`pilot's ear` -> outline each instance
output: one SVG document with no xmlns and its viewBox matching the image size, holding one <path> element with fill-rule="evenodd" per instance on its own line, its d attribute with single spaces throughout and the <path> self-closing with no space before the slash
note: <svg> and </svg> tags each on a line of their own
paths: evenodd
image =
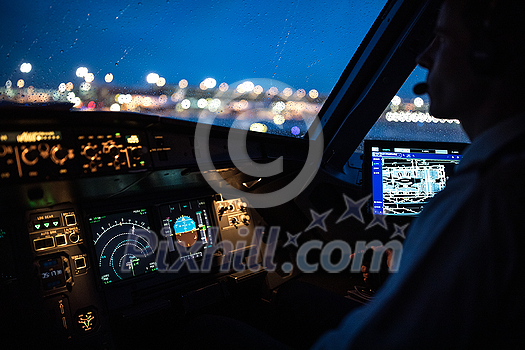
<svg viewBox="0 0 525 350">
<path fill-rule="evenodd" d="M 478 32 L 474 33 L 469 51 L 469 62 L 474 72 L 484 75 L 491 75 L 500 70 L 501 53 L 497 50 L 494 36 L 492 33 L 491 23 L 489 19 L 485 20 L 482 28 Z"/>
<path fill-rule="evenodd" d="M 505 59 L 508 59 L 498 43 L 500 43 L 499 36 L 495 33 L 498 32 L 496 14 L 498 10 L 498 1 L 490 0 L 483 0 L 478 2 L 479 9 L 476 11 L 478 16 L 476 27 L 479 27 L 473 33 L 469 53 L 469 61 L 474 72 L 481 75 L 490 76 L 502 71 Z"/>
</svg>

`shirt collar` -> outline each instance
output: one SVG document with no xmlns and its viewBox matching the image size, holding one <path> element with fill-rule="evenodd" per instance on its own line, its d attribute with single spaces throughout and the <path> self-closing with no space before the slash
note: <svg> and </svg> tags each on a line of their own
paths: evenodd
<svg viewBox="0 0 525 350">
<path fill-rule="evenodd" d="M 513 117 L 506 119 L 485 131 L 474 140 L 466 149 L 463 158 L 457 167 L 457 171 L 463 170 L 475 164 L 480 163 L 487 159 L 493 155 L 506 145 L 521 135 L 525 133 L 525 115 L 518 115 Z"/>
</svg>

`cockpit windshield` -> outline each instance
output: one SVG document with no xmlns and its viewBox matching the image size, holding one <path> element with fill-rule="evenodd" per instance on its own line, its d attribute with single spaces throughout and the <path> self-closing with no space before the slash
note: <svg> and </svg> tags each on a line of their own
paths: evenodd
<svg viewBox="0 0 525 350">
<path fill-rule="evenodd" d="M 58 102 L 73 103 L 74 109 L 90 111 L 95 110 L 141 112 L 164 117 L 204 122 L 294 137 L 302 137 L 334 87 L 345 67 L 387 1 L 306 1 L 177 1 L 171 0 L 123 2 L 73 1 L 53 1 L 39 2 L 20 0 L 3 4 L 2 10 L 0 53 L 0 99 L 25 104 Z"/>
<path fill-rule="evenodd" d="M 387 106 L 374 125 L 363 139 L 375 140 L 416 141 L 453 142 L 466 143 L 470 143 L 470 140 L 462 128 L 459 120 L 455 119 L 450 119 L 436 118 L 429 114 L 429 99 L 428 95 L 415 95 L 413 88 L 415 84 L 425 80 L 426 70 L 418 66 L 414 70 Z M 360 147 L 362 151 L 363 144 Z"/>
</svg>

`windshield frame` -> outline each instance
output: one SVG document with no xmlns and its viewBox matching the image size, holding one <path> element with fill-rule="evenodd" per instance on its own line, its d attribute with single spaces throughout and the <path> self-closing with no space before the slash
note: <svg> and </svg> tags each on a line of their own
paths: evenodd
<svg viewBox="0 0 525 350">
<path fill-rule="evenodd" d="M 363 139 L 416 66 L 415 59 L 431 40 L 435 21 L 439 7 L 439 1 L 435 0 L 424 2 L 413 0 L 391 0 L 387 4 L 349 64 L 319 114 L 326 145 L 322 163 L 323 169 L 337 177 L 341 177 L 345 165 Z"/>
</svg>

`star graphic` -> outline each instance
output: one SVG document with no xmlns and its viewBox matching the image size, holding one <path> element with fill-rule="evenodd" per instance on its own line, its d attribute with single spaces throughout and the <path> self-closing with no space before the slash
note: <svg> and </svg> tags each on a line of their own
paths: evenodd
<svg viewBox="0 0 525 350">
<path fill-rule="evenodd" d="M 310 210 L 313 220 L 310 224 L 304 231 L 307 231 L 315 227 L 319 227 L 325 232 L 327 232 L 326 224 L 325 221 L 327 217 L 332 211 L 334 209 L 331 209 L 321 214 L 319 214 L 312 209 L 310 209 Z"/>
<path fill-rule="evenodd" d="M 298 246 L 297 240 L 299 236 L 300 236 L 302 232 L 300 232 L 295 235 L 293 235 L 286 231 L 288 239 L 286 243 L 282 246 L 285 247 L 291 244 L 292 245 L 294 245 L 295 247 L 299 247 Z"/>
<path fill-rule="evenodd" d="M 370 197 L 370 195 L 363 198 L 356 202 L 349 197 L 345 194 L 343 194 L 347 210 L 343 214 L 336 222 L 336 224 L 344 220 L 353 216 L 357 219 L 362 223 L 364 223 L 364 219 L 361 210 Z"/>
<path fill-rule="evenodd" d="M 386 222 L 386 215 L 374 214 L 373 215 L 373 219 L 368 225 L 365 229 L 366 230 L 376 225 L 380 225 L 382 227 L 386 230 L 388 230 L 388 226 Z"/>
<path fill-rule="evenodd" d="M 406 238 L 405 235 L 405 231 L 409 224 L 406 224 L 402 226 L 398 226 L 398 225 L 394 223 L 395 232 L 390 236 L 390 239 L 399 236 L 404 239 Z"/>
</svg>

